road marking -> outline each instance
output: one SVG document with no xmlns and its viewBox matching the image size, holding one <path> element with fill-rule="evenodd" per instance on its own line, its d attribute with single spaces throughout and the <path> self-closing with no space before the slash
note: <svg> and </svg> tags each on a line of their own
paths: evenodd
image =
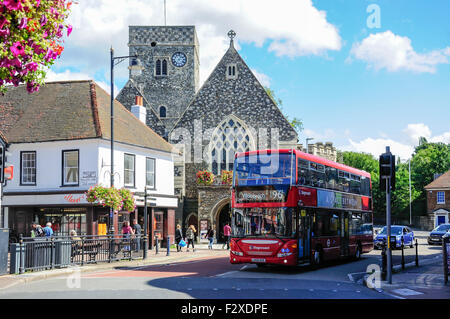
<svg viewBox="0 0 450 319">
<path fill-rule="evenodd" d="M 423 294 L 423 293 L 413 290 L 405 288 L 401 289 L 398 289 L 392 290 L 392 292 L 403 296 L 410 296 L 419 295 Z"/>
<path fill-rule="evenodd" d="M 224 273 L 211 276 L 212 277 L 219 277 L 232 274 L 238 272 L 236 271 L 232 271 Z"/>
</svg>

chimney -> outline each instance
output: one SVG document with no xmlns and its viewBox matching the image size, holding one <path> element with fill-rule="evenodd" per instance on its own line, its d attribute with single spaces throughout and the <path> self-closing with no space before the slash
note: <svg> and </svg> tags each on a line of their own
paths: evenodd
<svg viewBox="0 0 450 319">
<path fill-rule="evenodd" d="M 136 96 L 135 99 L 135 105 L 132 106 L 131 109 L 132 114 L 136 116 L 139 120 L 145 124 L 146 124 L 146 109 L 143 105 L 143 97 L 141 96 Z"/>
</svg>

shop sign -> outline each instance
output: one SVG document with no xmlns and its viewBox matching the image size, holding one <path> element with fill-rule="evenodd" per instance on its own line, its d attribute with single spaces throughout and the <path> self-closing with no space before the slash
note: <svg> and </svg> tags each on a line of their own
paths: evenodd
<svg viewBox="0 0 450 319">
<path fill-rule="evenodd" d="M 81 174 L 80 180 L 80 184 L 84 186 L 87 185 L 95 185 L 97 182 L 97 172 L 95 171 L 83 171 Z"/>
<path fill-rule="evenodd" d="M 84 194 L 68 194 L 64 196 L 64 200 L 69 203 L 76 204 L 83 202 L 83 204 L 86 200 L 86 195 Z"/>
</svg>

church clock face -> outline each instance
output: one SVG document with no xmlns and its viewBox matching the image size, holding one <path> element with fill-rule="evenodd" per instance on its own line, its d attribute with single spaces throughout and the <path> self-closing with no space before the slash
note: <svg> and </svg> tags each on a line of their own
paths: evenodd
<svg viewBox="0 0 450 319">
<path fill-rule="evenodd" d="M 187 58 L 185 54 L 181 52 L 177 52 L 173 54 L 171 59 L 174 66 L 179 67 L 181 67 L 185 65 L 187 60 Z"/>
</svg>

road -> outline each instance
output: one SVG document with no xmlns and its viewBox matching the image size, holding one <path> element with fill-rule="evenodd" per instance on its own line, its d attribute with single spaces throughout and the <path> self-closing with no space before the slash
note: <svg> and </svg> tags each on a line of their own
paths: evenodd
<svg viewBox="0 0 450 319">
<path fill-rule="evenodd" d="M 168 264 L 142 266 L 134 268 L 126 267 L 86 273 L 81 271 L 75 275 L 56 277 L 14 286 L 0 291 L 0 299 L 42 298 L 57 299 L 97 298 L 118 299 L 188 299 L 192 298 L 205 299 L 331 299 L 389 299 L 396 297 L 391 294 L 385 294 L 366 287 L 357 282 L 366 272 L 368 265 L 380 265 L 380 250 L 375 250 L 356 261 L 341 261 L 329 263 L 318 269 L 305 268 L 297 269 L 281 267 L 269 267 L 259 268 L 254 265 L 231 265 L 228 259 L 228 251 L 217 249 L 211 255 L 193 260 Z M 435 256 L 438 251 L 422 242 L 426 239 L 420 238 L 419 251 L 422 258 Z M 416 249 L 408 249 L 408 255 Z"/>
</svg>

